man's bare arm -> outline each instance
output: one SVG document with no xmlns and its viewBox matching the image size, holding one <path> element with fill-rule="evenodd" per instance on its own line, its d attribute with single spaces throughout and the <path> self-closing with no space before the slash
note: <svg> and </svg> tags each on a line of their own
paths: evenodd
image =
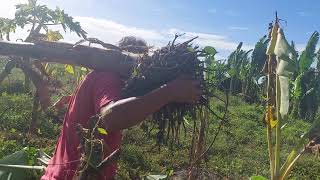
<svg viewBox="0 0 320 180">
<path fill-rule="evenodd" d="M 168 103 L 173 102 L 193 103 L 199 100 L 201 93 L 198 81 L 183 79 L 178 79 L 157 89 L 143 96 L 139 97 L 133 97 L 125 99 L 120 100 L 114 103 L 110 104 L 100 110 L 103 117 L 103 125 L 107 131 L 115 131 L 125 129 L 133 126 L 139 123 Z"/>
</svg>

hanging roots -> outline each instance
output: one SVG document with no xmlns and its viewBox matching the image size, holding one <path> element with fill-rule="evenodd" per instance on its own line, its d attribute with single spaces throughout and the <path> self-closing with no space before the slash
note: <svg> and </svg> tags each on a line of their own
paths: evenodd
<svg viewBox="0 0 320 180">
<path fill-rule="evenodd" d="M 104 167 L 118 160 L 120 153 L 120 148 L 111 153 L 108 157 L 104 158 L 104 151 L 106 147 L 104 147 L 104 143 L 101 134 L 98 130 L 101 118 L 97 115 L 90 118 L 89 124 L 89 128 L 85 128 L 80 124 L 78 124 L 77 131 L 80 140 L 80 144 L 78 148 L 81 154 L 80 161 L 80 165 L 77 170 L 76 174 L 79 180 L 96 179 L 100 176 L 103 171 Z"/>
<path fill-rule="evenodd" d="M 155 50 L 151 56 L 147 55 L 141 57 L 138 64 L 134 67 L 131 77 L 126 82 L 122 94 L 124 98 L 144 95 L 149 92 L 171 81 L 184 74 L 200 81 L 204 93 L 202 96 L 201 101 L 197 104 L 189 105 L 191 104 L 182 104 L 172 103 L 165 106 L 153 115 L 153 122 L 158 125 L 159 131 L 157 135 L 158 144 L 164 143 L 165 137 L 169 138 L 170 137 L 175 140 L 179 140 L 178 138 L 181 126 L 185 128 L 185 121 L 184 117 L 189 117 L 194 120 L 196 120 L 197 111 L 199 111 L 204 108 L 209 108 L 209 97 L 217 97 L 212 90 L 214 88 L 208 77 L 211 71 L 205 65 L 204 61 L 203 61 L 198 58 L 206 54 L 198 49 L 198 47 L 194 47 L 191 43 L 195 38 L 182 43 L 175 44 L 175 40 L 180 36 L 176 35 L 174 40 L 166 46 L 157 50 Z M 221 119 L 223 118 L 220 117 L 211 110 L 208 111 Z"/>
</svg>

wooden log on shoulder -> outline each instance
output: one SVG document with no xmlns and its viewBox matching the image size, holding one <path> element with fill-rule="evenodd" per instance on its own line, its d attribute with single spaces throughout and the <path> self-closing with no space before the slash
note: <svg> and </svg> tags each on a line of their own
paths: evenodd
<svg viewBox="0 0 320 180">
<path fill-rule="evenodd" d="M 28 57 L 39 60 L 43 62 L 52 62 L 65 64 L 69 64 L 87 67 L 88 68 L 101 71 L 126 72 L 133 66 L 134 61 L 134 57 L 126 54 L 118 50 L 106 49 L 81 45 L 74 46 L 73 44 L 58 42 L 41 41 L 33 43 L 21 43 L 4 41 L 0 41 L 0 56 L 13 56 Z"/>
</svg>

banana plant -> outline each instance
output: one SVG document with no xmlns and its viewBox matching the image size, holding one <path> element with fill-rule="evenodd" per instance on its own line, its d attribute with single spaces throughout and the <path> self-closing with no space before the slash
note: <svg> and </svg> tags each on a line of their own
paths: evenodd
<svg viewBox="0 0 320 180">
<path fill-rule="evenodd" d="M 319 40 L 319 34 L 316 30 L 311 36 L 307 44 L 305 49 L 299 57 L 298 62 L 298 72 L 294 80 L 294 87 L 292 95 L 294 102 L 293 108 L 291 113 L 293 117 L 298 117 L 304 119 L 309 119 L 311 122 L 314 118 L 314 114 L 317 112 L 319 105 L 319 95 L 320 91 L 319 86 L 318 72 L 319 68 L 319 62 L 315 68 L 311 65 L 316 62 L 317 53 L 316 55 L 316 47 Z"/>
<path fill-rule="evenodd" d="M 253 50 L 246 51 L 242 49 L 242 43 L 240 43 L 235 51 L 231 53 L 231 54 L 228 58 L 228 62 L 226 66 L 228 69 L 228 73 L 230 76 L 230 87 L 229 85 L 230 92 L 240 92 L 245 98 L 248 102 L 259 102 L 259 92 L 261 91 L 261 87 L 259 87 L 258 82 L 259 79 L 262 75 L 261 69 L 263 68 L 265 60 L 268 57 L 265 53 L 268 45 L 269 39 L 264 35 L 256 44 Z"/>
<path fill-rule="evenodd" d="M 292 169 L 299 158 L 304 154 L 306 150 L 305 146 L 311 133 L 319 130 L 319 124 L 315 124 L 309 132 L 304 133 L 296 143 L 295 147 L 291 151 L 287 157 L 286 161 L 281 165 L 280 156 L 281 152 L 282 130 L 281 126 L 284 124 L 288 117 L 290 98 L 289 96 L 290 92 L 290 79 L 298 69 L 298 62 L 301 70 L 301 64 L 307 64 L 307 68 L 311 62 L 303 62 L 295 60 L 296 52 L 293 48 L 292 43 L 290 46 L 285 37 L 283 31 L 279 26 L 279 20 L 276 14 L 276 20 L 269 34 L 270 42 L 266 54 L 268 55 L 267 64 L 268 85 L 267 98 L 267 102 L 265 118 L 267 129 L 267 138 L 269 155 L 270 169 L 270 180 L 283 180 L 288 178 Z M 266 180 L 267 178 L 260 176 L 252 176 L 251 180 Z"/>
<path fill-rule="evenodd" d="M 259 40 L 255 45 L 254 49 L 252 53 L 251 60 L 251 73 L 255 78 L 259 78 L 262 74 L 261 70 L 262 70 L 266 59 L 267 59 L 266 51 L 268 46 L 269 40 L 267 37 L 268 36 L 263 36 L 263 37 L 259 39 Z"/>
<path fill-rule="evenodd" d="M 249 55 L 252 51 L 252 49 L 247 51 L 243 50 L 242 47 L 243 43 L 241 42 L 240 42 L 237 47 L 236 50 L 229 55 L 227 63 L 228 73 L 230 77 L 230 84 L 229 89 L 230 93 L 240 92 L 243 90 L 239 87 L 241 87 L 241 80 L 244 80 L 246 76 L 248 69 L 248 65 L 250 61 Z"/>
<path fill-rule="evenodd" d="M 266 36 L 261 37 L 257 43 L 256 43 L 251 55 L 251 60 L 247 67 L 248 68 L 247 73 L 245 77 L 245 86 L 243 86 L 243 92 L 247 97 L 251 97 L 249 102 L 259 102 L 260 98 L 260 95 L 263 89 L 264 88 L 258 85 L 259 78 L 263 77 L 262 71 L 265 61 L 267 58 L 266 52 L 269 40 Z"/>
</svg>

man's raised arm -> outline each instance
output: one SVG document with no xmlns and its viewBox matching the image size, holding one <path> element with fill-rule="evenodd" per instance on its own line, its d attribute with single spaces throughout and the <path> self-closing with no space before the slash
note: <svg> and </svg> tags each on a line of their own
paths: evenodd
<svg viewBox="0 0 320 180">
<path fill-rule="evenodd" d="M 103 125 L 107 131 L 115 131 L 125 129 L 133 126 L 138 124 L 145 119 L 150 115 L 158 111 L 162 107 L 171 102 L 184 103 L 194 103 L 198 101 L 201 95 L 200 83 L 197 81 L 189 79 L 182 77 L 184 78 L 179 78 L 141 97 L 133 97 L 117 101 L 106 106 L 101 108 L 101 112 L 103 120 Z"/>
</svg>

